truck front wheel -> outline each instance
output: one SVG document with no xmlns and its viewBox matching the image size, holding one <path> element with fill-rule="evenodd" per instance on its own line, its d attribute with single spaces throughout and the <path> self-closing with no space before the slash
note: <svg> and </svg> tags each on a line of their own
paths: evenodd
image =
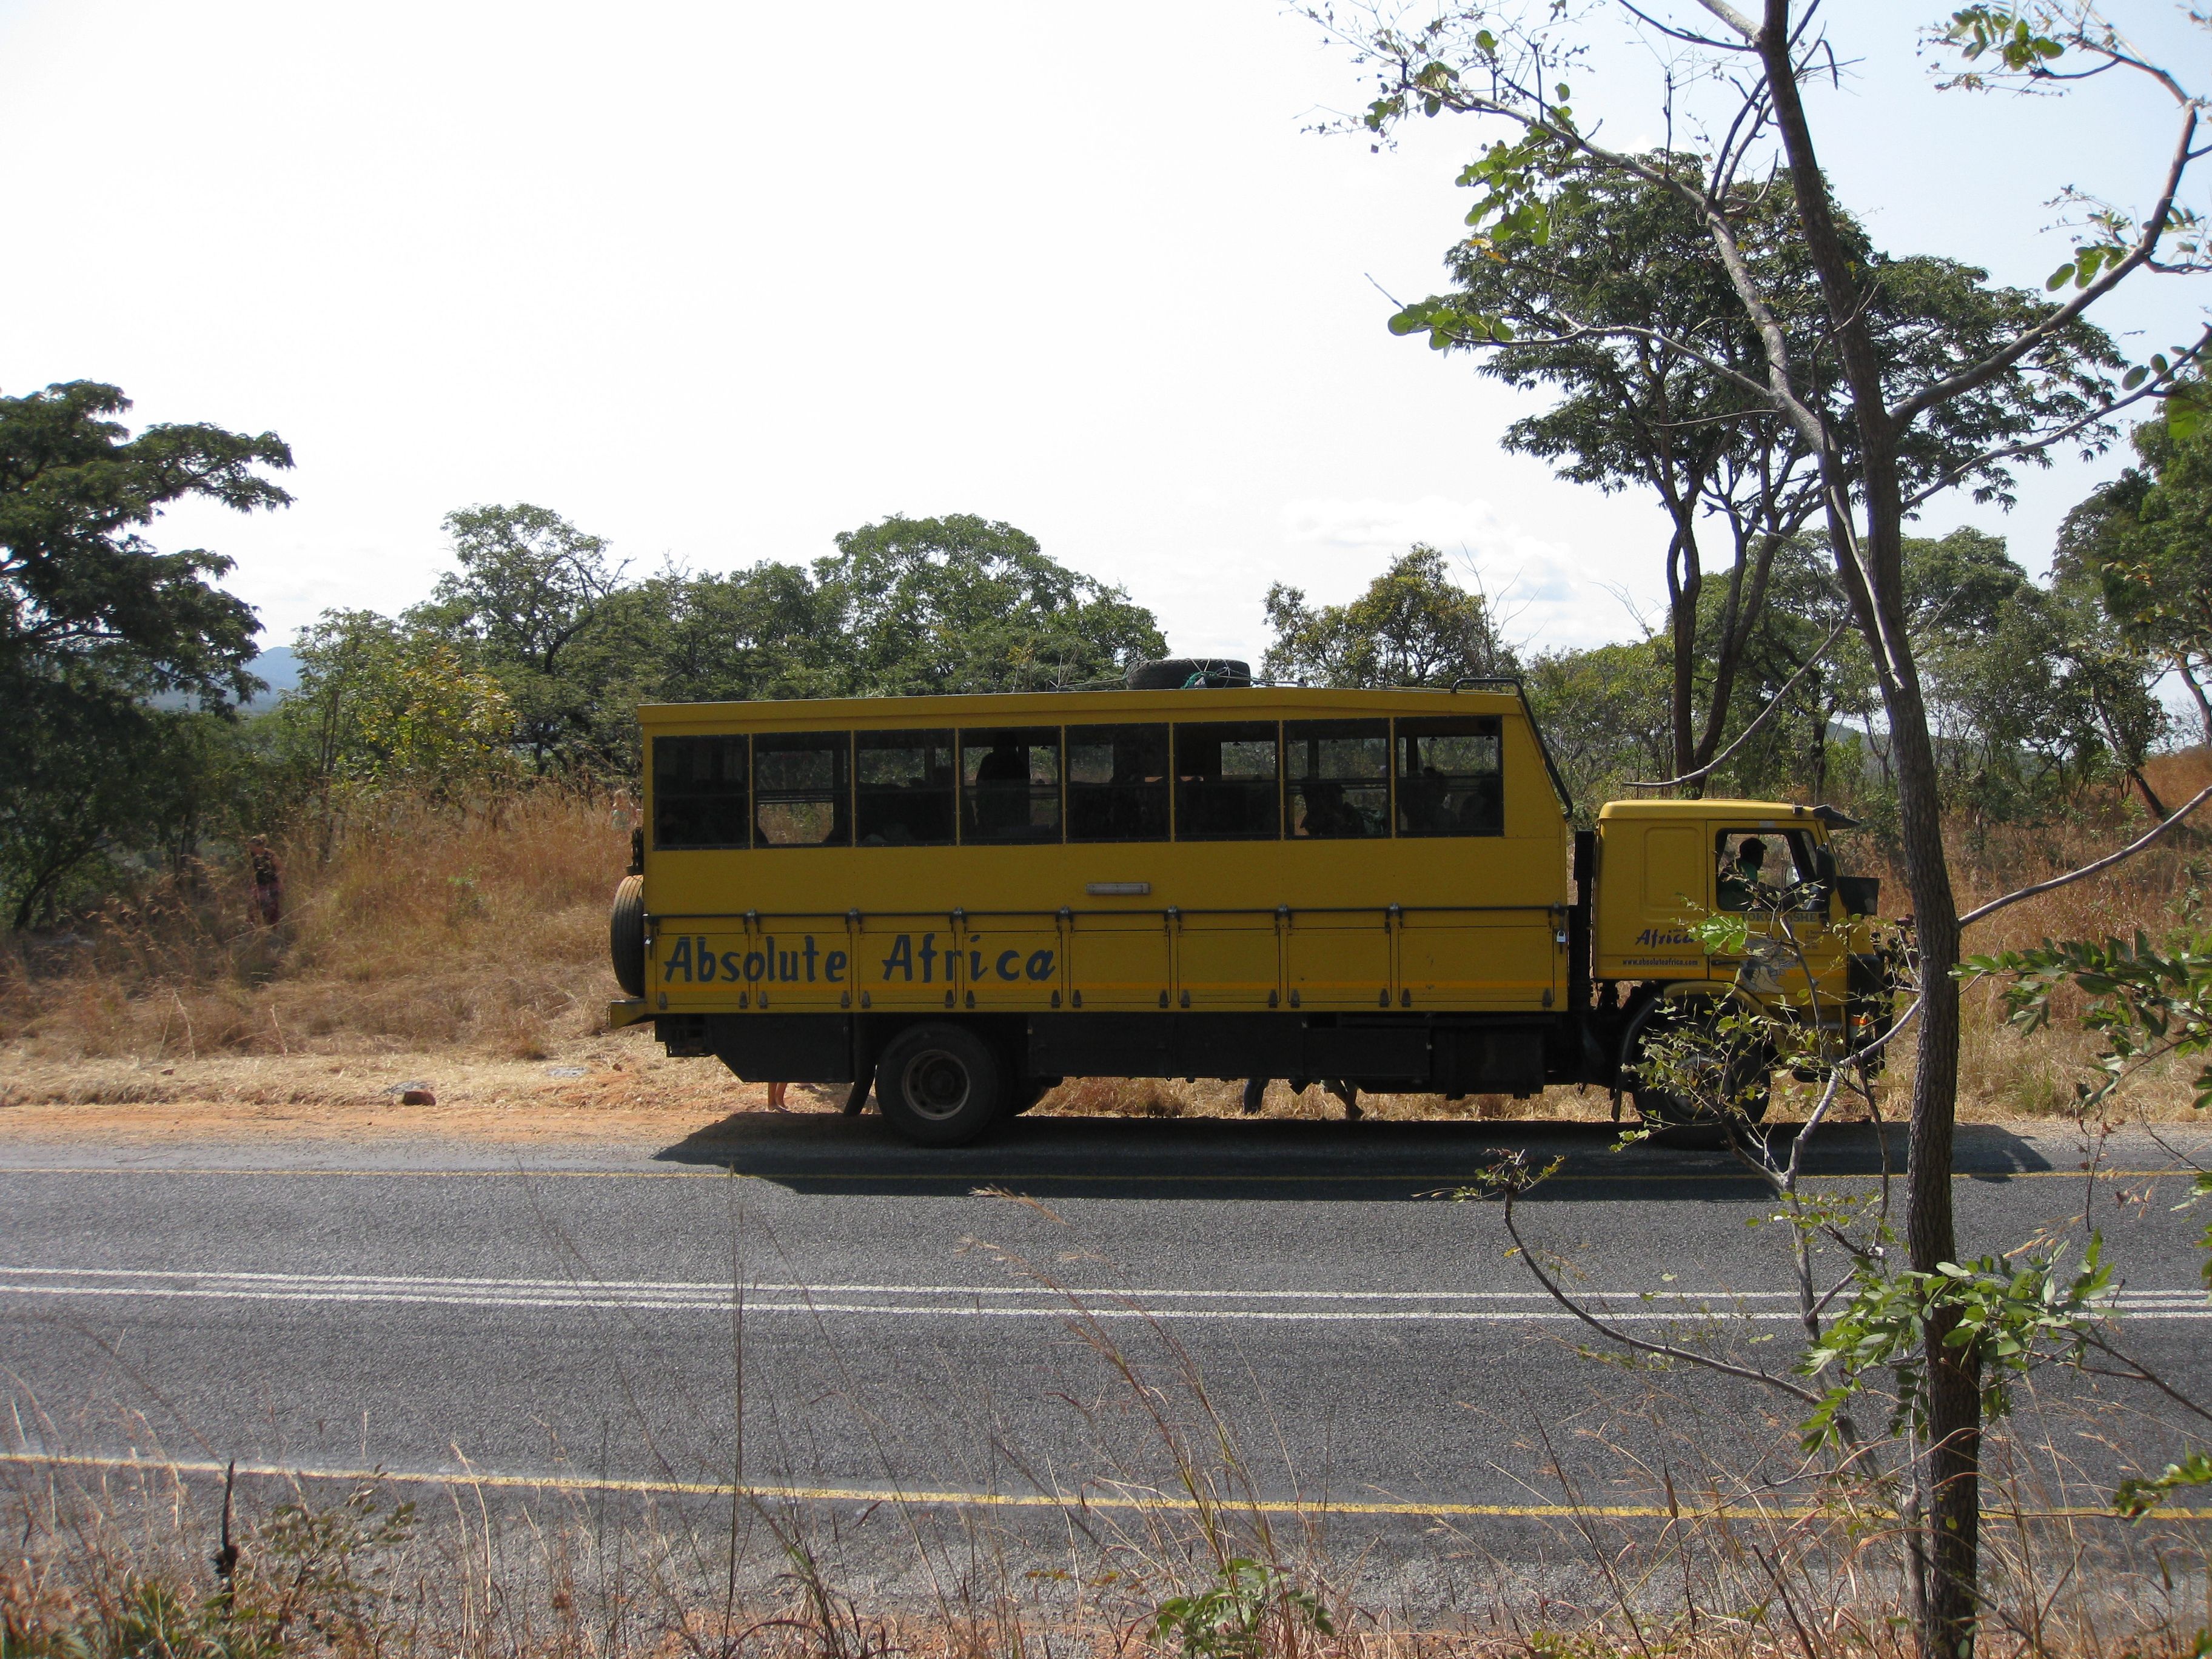
<svg viewBox="0 0 2212 1659">
<path fill-rule="evenodd" d="M 1626 1045 L 1629 1067 L 1639 1066 L 1662 1037 L 1668 1040 L 1672 1076 L 1664 1081 L 1638 1078 L 1632 1083 L 1632 1098 L 1640 1115 L 1650 1125 L 1712 1124 L 1741 1119 L 1755 1124 L 1764 1118 L 1771 1098 L 1772 1060 L 1765 1046 L 1740 1031 L 1723 1030 L 1717 1005 L 1703 998 L 1656 1001 L 1633 1024 Z"/>
<path fill-rule="evenodd" d="M 983 1133 L 999 1116 L 1004 1095 L 1004 1069 L 989 1046 L 974 1033 L 954 1024 L 932 1023 L 910 1026 L 893 1037 L 881 1053 L 877 1073 L 877 1094 L 881 1114 L 903 1139 L 920 1146 L 951 1146 L 967 1144 Z"/>
</svg>

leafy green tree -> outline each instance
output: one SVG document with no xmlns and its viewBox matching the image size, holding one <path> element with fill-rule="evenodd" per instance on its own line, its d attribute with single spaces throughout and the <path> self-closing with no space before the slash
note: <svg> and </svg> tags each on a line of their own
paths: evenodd
<svg viewBox="0 0 2212 1659">
<path fill-rule="evenodd" d="M 251 607 L 214 586 L 232 562 L 204 549 L 161 553 L 141 533 L 167 506 L 201 497 L 243 511 L 286 505 L 290 498 L 262 472 L 291 465 L 289 450 L 272 434 L 248 436 L 207 425 L 155 424 L 132 437 L 118 418 L 131 405 L 115 386 L 73 381 L 0 402 L 0 698 L 9 715 L 0 726 L 0 888 L 18 930 L 55 911 L 72 875 L 144 835 L 154 796 L 146 781 L 179 752 L 168 741 L 182 717 L 148 707 L 150 695 L 182 690 L 222 711 L 259 685 L 247 670 L 257 627 Z"/>
<path fill-rule="evenodd" d="M 1505 675 L 1517 668 L 1512 652 L 1499 641 L 1485 596 L 1464 590 L 1451 580 L 1440 550 L 1418 543 L 1395 560 L 1360 597 L 1343 605 L 1311 606 L 1302 591 L 1277 582 L 1264 598 L 1267 617 L 1274 636 L 1262 661 L 1263 676 L 1299 685 L 1376 688 L 1413 685 L 1449 686 L 1455 679 Z"/>
<path fill-rule="evenodd" d="M 1820 472 L 1808 437 L 1753 391 L 1765 347 L 1760 331 L 1735 301 L 1729 270 L 1715 258 L 1704 211 L 1680 188 L 1701 178 L 1703 157 L 1653 153 L 1642 158 L 1653 177 L 1582 170 L 1563 179 L 1538 233 L 1522 239 L 1470 239 L 1447 256 L 1457 289 L 1406 308 L 1392 325 L 1478 356 L 1479 371 L 1524 390 L 1556 385 L 1560 402 L 1510 426 L 1504 445 L 1550 460 L 1563 477 L 1612 491 L 1636 486 L 1656 493 L 1672 526 L 1665 562 L 1673 655 L 1671 773 L 1692 775 L 1711 763 L 1729 735 L 1735 694 L 1778 553 L 1823 510 Z M 2052 422 L 2091 413 L 2100 370 L 2120 366 L 2103 333 L 2077 321 L 2067 345 L 2081 367 L 2070 379 L 2014 371 L 1936 411 L 1899 444 L 1906 488 L 1967 483 L 1979 501 L 2010 501 L 2018 457 L 2002 447 Z M 1945 259 L 1893 259 L 1875 250 L 1856 222 L 1838 215 L 1838 229 L 1856 264 L 1877 275 L 1866 312 L 1891 380 L 1902 383 L 1937 366 L 1942 354 L 1972 354 L 2051 307 L 2018 290 L 1989 288 L 1983 271 Z M 1762 287 L 1768 324 L 1788 337 L 1793 356 L 1817 358 L 1831 325 L 1790 191 L 1744 179 L 1728 185 L 1736 253 Z M 1707 541 L 1724 541 L 1731 559 L 1717 595 L 1706 582 Z M 1666 339 L 1698 340 L 1698 356 L 1668 349 Z M 1480 182 L 1479 164 L 1461 182 Z"/>
<path fill-rule="evenodd" d="M 329 611 L 295 639 L 300 685 L 269 718 L 281 734 L 281 748 L 326 811 L 346 791 L 406 787 L 435 797 L 465 797 L 499 781 L 512 763 L 514 715 L 506 691 L 495 675 L 471 666 L 454 641 L 427 628 L 404 625 L 369 611 Z"/>
<path fill-rule="evenodd" d="M 1559 402 L 1507 428 L 1504 447 L 1549 460 L 1561 477 L 1613 492 L 1634 486 L 1656 494 L 1671 524 L 1665 562 L 1672 649 L 1668 756 L 1642 772 L 1655 778 L 1690 771 L 1712 760 L 1724 733 L 1743 648 L 1760 612 L 1775 550 L 1818 508 L 1817 478 L 1802 441 L 1730 380 L 1639 337 L 1607 333 L 1607 323 L 1707 331 L 1711 349 L 1739 369 L 1756 362 L 1759 342 L 1748 325 L 1709 327 L 1729 310 L 1726 273 L 1715 265 L 1700 219 L 1672 192 L 1637 180 L 1587 177 L 1574 179 L 1555 198 L 1542 235 L 1505 247 L 1469 240 L 1447 255 L 1455 291 L 1407 310 L 1407 318 L 1480 313 L 1490 325 L 1449 334 L 1447 349 L 1477 354 L 1479 372 L 1523 391 L 1557 386 Z M 1744 240 L 1765 266 L 1788 266 L 1776 311 L 1801 328 L 1816 317 L 1818 295 L 1793 236 L 1785 195 L 1768 191 L 1753 217 L 1760 230 Z M 1733 556 L 1717 605 L 1706 583 L 1707 539 L 1714 523 L 1733 540 Z"/>
<path fill-rule="evenodd" d="M 2212 425 L 2199 423 L 2181 433 L 2160 419 L 2136 425 L 2131 437 L 2140 463 L 2074 507 L 2062 527 L 2058 562 L 2061 570 L 2098 585 L 2106 606 L 2129 640 L 2160 657 L 2185 684 L 2199 712 L 2204 742 L 2212 743 L 2212 700 L 2208 700 L 2204 682 L 2212 670 Z"/>
<path fill-rule="evenodd" d="M 1006 523 L 963 514 L 921 520 L 896 516 L 836 536 L 837 555 L 816 562 L 813 574 L 838 630 L 850 641 L 852 690 L 866 695 L 1061 689 L 1116 679 L 1133 660 L 1164 654 L 1165 644 L 1150 611 L 1132 602 L 1121 588 L 1103 584 L 1048 559 L 1032 537 Z"/>
<path fill-rule="evenodd" d="M 1591 811 L 1629 781 L 1663 776 L 1671 759 L 1669 653 L 1662 641 L 1652 639 L 1581 650 L 1540 653 L 1528 665 L 1524 684 L 1535 720 L 1578 808 Z"/>
<path fill-rule="evenodd" d="M 498 678 L 514 709 L 516 738 L 541 773 L 561 768 L 590 768 L 609 761 L 599 714 L 608 702 L 604 683 L 606 653 L 592 653 L 592 637 L 617 608 L 624 567 L 611 562 L 605 540 L 580 530 L 549 508 L 520 503 L 455 510 L 444 521 L 459 569 L 440 578 L 432 599 L 410 620 L 471 643 L 485 667 Z"/>
<path fill-rule="evenodd" d="M 844 633 L 836 588 L 819 586 L 801 565 L 767 562 L 724 576 L 669 570 L 645 583 L 639 592 L 643 605 L 661 622 L 654 638 L 653 696 L 672 702 L 795 698 L 842 695 L 854 687 L 857 676 L 853 643 Z"/>
</svg>

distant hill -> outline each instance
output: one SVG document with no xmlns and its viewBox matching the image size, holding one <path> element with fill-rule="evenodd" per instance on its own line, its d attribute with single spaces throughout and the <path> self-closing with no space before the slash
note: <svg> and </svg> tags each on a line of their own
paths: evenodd
<svg viewBox="0 0 2212 1659">
<path fill-rule="evenodd" d="M 257 707 L 271 703 L 298 687 L 300 678 L 298 663 L 293 647 L 276 647 L 257 655 L 249 665 L 250 671 L 267 684 L 269 689 L 253 700 Z"/>
<path fill-rule="evenodd" d="M 295 651 L 289 647 L 276 647 L 258 654 L 249 661 L 249 671 L 266 684 L 266 689 L 240 706 L 248 714 L 265 713 L 299 685 L 299 668 Z M 195 699 L 186 693 L 169 692 L 151 699 L 154 707 L 170 709 L 194 707 Z"/>
</svg>

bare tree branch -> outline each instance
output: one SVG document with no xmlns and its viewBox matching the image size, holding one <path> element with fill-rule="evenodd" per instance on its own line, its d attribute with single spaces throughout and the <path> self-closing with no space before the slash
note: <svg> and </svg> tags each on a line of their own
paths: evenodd
<svg viewBox="0 0 2212 1659">
<path fill-rule="evenodd" d="M 1634 1351 L 1692 1364 L 1746 1380 L 1761 1382 L 1789 1394 L 1808 1405 L 1818 1406 L 1824 1396 L 1787 1379 L 1754 1367 L 1742 1365 L 1668 1343 L 1653 1343 L 1633 1336 L 1598 1317 L 1568 1296 L 1545 1270 L 1519 1233 L 1514 1211 L 1514 1191 L 1509 1184 L 1503 1190 L 1504 1224 L 1528 1267 L 1556 1303 L 1601 1335 Z"/>
<path fill-rule="evenodd" d="M 2212 797 L 2212 786 L 2208 786 L 2195 797 L 2136 841 L 2112 854 L 2056 878 L 2021 888 L 1981 906 L 1960 917 L 1959 926 L 1962 929 L 2014 904 L 2069 884 L 2110 869 L 2149 848 Z"/>
<path fill-rule="evenodd" d="M 1698 0 L 1698 3 L 1707 11 L 1741 35 L 1747 45 L 1756 46 L 1759 38 L 1760 26 L 1723 0 Z"/>
<path fill-rule="evenodd" d="M 1972 365 L 1929 386 L 1891 410 L 1890 418 L 1900 431 L 1929 409 L 1985 383 L 2058 334 L 2140 266 L 2150 262 L 2171 218 L 2182 179 L 2192 159 L 2191 146 L 2199 119 L 2195 107 L 2186 107 L 2180 131 L 2159 201 L 2148 218 L 2134 248 L 2039 324 L 2022 332 L 2009 345 Z"/>
</svg>

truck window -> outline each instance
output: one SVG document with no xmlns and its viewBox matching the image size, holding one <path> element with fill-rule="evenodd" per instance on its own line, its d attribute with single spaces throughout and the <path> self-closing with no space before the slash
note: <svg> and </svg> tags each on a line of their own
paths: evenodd
<svg viewBox="0 0 2212 1659">
<path fill-rule="evenodd" d="M 744 848 L 748 844 L 746 739 L 742 736 L 655 738 L 653 744 L 653 841 L 656 849 Z"/>
<path fill-rule="evenodd" d="M 1375 838 L 1389 835 L 1389 736 L 1388 720 L 1287 722 L 1283 729 L 1287 832 L 1293 838 Z"/>
<path fill-rule="evenodd" d="M 861 846 L 950 845 L 955 840 L 955 776 L 953 732 L 948 729 L 935 731 L 861 732 L 856 735 L 855 774 L 855 834 Z"/>
<path fill-rule="evenodd" d="M 962 840 L 975 843 L 1053 842 L 1060 840 L 1060 734 L 1057 727 L 969 729 L 960 733 L 963 799 Z"/>
<path fill-rule="evenodd" d="M 755 847 L 847 846 L 851 843 L 850 786 L 851 733 L 758 733 L 752 744 Z"/>
<path fill-rule="evenodd" d="M 1072 842 L 1139 842 L 1167 840 L 1170 817 L 1169 726 L 1159 725 L 1072 726 L 1066 729 L 1068 839 Z"/>
<path fill-rule="evenodd" d="M 1273 722 L 1177 724 L 1174 730 L 1174 754 L 1176 780 L 1176 840 L 1247 840 L 1279 838 L 1279 802 L 1277 730 Z"/>
<path fill-rule="evenodd" d="M 1501 721 L 1497 716 L 1401 719 L 1396 722 L 1398 753 L 1397 804 L 1399 833 L 1407 836 L 1499 836 L 1504 830 Z"/>
<path fill-rule="evenodd" d="M 1800 832 L 1763 831 L 1747 828 L 1719 830 L 1715 839 L 1717 909 L 1762 912 L 1817 908 L 1821 895 L 1814 883 L 1815 868 L 1809 841 Z"/>
</svg>

